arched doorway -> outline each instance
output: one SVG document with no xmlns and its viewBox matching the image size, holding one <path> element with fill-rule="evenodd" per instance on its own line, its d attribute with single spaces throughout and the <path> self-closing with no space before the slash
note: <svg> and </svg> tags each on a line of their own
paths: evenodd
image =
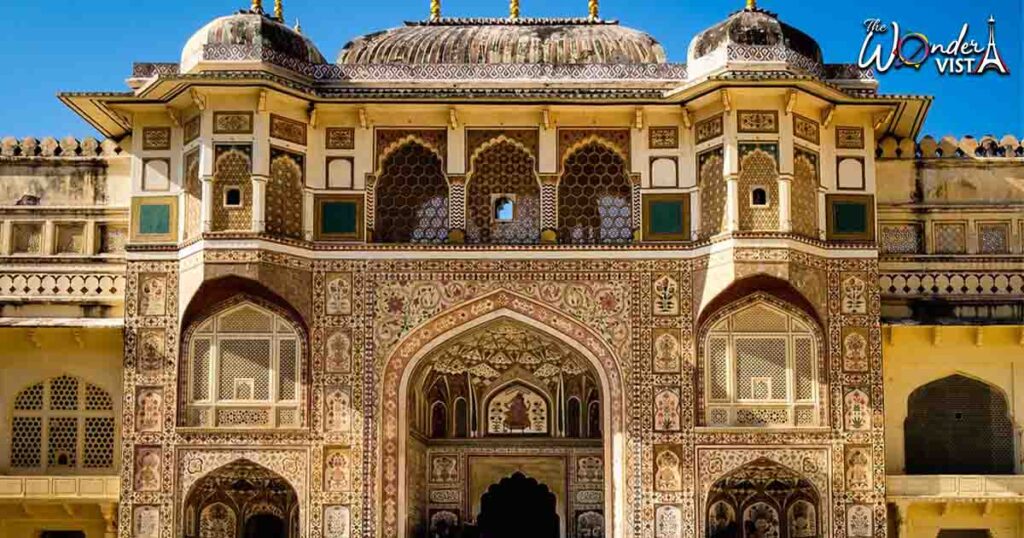
<svg viewBox="0 0 1024 538">
<path fill-rule="evenodd" d="M 381 425 L 381 533 L 386 536 L 425 536 L 436 520 L 460 526 L 460 532 L 474 532 L 481 499 L 488 486 L 518 471 L 547 484 L 555 495 L 562 536 L 570 536 L 582 521 L 590 529 L 607 528 L 609 533 L 622 532 L 622 510 L 628 510 L 624 487 L 625 468 L 611 464 L 627 456 L 628 439 L 624 434 L 623 376 L 615 353 L 589 327 L 533 299 L 505 290 L 498 290 L 446 311 L 408 333 L 390 350 L 382 378 L 383 406 Z M 576 381 L 556 382 L 552 388 L 546 379 L 564 379 L 560 368 L 545 367 L 560 374 L 552 376 L 530 357 L 523 364 L 512 361 L 498 370 L 497 378 L 483 366 L 472 371 L 488 372 L 486 388 L 462 394 L 457 382 L 441 386 L 453 403 L 446 406 L 449 422 L 465 415 L 466 426 L 451 423 L 446 429 L 452 435 L 469 434 L 464 438 L 429 439 L 414 425 L 431 423 L 429 399 L 424 394 L 435 385 L 424 375 L 433 356 L 463 336 L 500 322 L 510 323 L 569 351 L 574 363 L 584 368 L 573 375 L 588 375 L 593 386 Z M 565 444 L 566 416 L 572 394 L 563 389 L 572 385 L 577 395 L 581 436 L 592 432 L 598 438 L 573 440 L 579 447 L 575 454 L 544 454 L 544 461 L 533 459 L 537 452 Z M 574 467 L 576 480 L 586 481 L 587 494 L 567 494 L 571 486 L 565 478 L 549 480 L 544 473 L 565 472 Z M 517 409 L 519 399 L 529 409 L 548 409 L 547 421 L 538 412 L 527 426 L 516 417 L 496 412 Z M 467 444 L 477 453 L 451 454 Z M 490 476 L 477 474 L 473 469 L 489 469 Z M 585 506 L 576 506 L 568 499 L 581 499 Z M 467 479 L 472 488 L 458 489 Z M 463 372 L 462 379 L 474 377 Z"/>
<path fill-rule="evenodd" d="M 710 538 L 813 538 L 821 535 L 820 497 L 816 489 L 808 479 L 782 465 L 765 458 L 761 458 L 732 471 L 714 483 L 709 493 L 705 510 L 705 537 Z"/>
<path fill-rule="evenodd" d="M 240 459 L 213 471 L 195 483 L 186 497 L 184 508 L 183 535 L 188 538 L 298 538 L 289 532 L 288 515 L 297 513 L 298 498 L 292 486 L 281 476 L 249 460 Z"/>
<path fill-rule="evenodd" d="M 907 474 L 1010 474 L 1014 473 L 1013 440 L 1013 425 L 1009 416 L 1007 402 L 1003 394 L 987 384 L 961 375 L 953 375 L 924 385 L 915 390 L 908 399 L 908 415 L 905 422 L 905 457 Z"/>
<path fill-rule="evenodd" d="M 287 536 L 284 519 L 272 514 L 263 513 L 254 515 L 248 518 L 245 524 L 243 538 L 286 538 Z"/>
<path fill-rule="evenodd" d="M 559 534 L 559 518 L 556 512 L 556 498 L 547 486 L 518 472 L 489 487 L 482 497 L 480 514 L 477 520 L 480 538 L 557 538 Z"/>
</svg>

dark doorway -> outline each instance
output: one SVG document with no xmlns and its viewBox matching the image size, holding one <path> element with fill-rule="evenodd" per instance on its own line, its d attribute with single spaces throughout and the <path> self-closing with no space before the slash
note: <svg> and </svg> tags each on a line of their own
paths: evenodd
<svg viewBox="0 0 1024 538">
<path fill-rule="evenodd" d="M 497 484 L 490 486 L 481 499 L 481 512 L 478 518 L 479 534 L 481 538 L 559 538 L 559 518 L 556 512 L 556 497 L 545 485 L 518 472 L 511 476 L 503 479 Z"/>
<path fill-rule="evenodd" d="M 244 538 L 288 538 L 284 521 L 279 517 L 269 514 L 259 514 L 249 518 L 246 522 L 245 527 Z"/>
<path fill-rule="evenodd" d="M 1014 473 L 1013 448 L 1013 426 L 1009 417 L 1007 403 L 1003 395 L 985 383 L 959 375 L 953 375 L 920 387 L 910 395 L 908 403 L 908 416 L 905 422 L 905 457 L 907 474 L 1010 474 Z"/>
</svg>

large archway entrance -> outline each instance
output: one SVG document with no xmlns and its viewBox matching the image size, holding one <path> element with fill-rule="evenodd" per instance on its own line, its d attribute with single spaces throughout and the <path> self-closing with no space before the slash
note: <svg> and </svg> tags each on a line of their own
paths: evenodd
<svg viewBox="0 0 1024 538">
<path fill-rule="evenodd" d="M 620 521 L 625 500 L 613 484 L 622 482 L 622 466 L 612 464 L 624 454 L 625 442 L 621 435 L 623 410 L 621 376 L 615 358 L 590 329 L 534 301 L 502 290 L 445 313 L 409 334 L 392 353 L 384 373 L 383 461 L 383 535 L 388 536 L 480 536 L 485 493 L 518 473 L 546 487 L 555 498 L 556 536 L 565 537 L 603 535 Z M 388 485 L 389 463 L 395 461 L 396 504 L 391 505 Z M 389 457 L 388 436 L 393 430 L 398 441 L 394 458 Z M 387 394 L 396 396 L 392 415 Z M 504 503 L 499 495 L 488 503 Z"/>
<path fill-rule="evenodd" d="M 196 482 L 187 496 L 184 507 L 184 536 L 198 538 L 298 538 L 298 498 L 294 489 L 285 479 L 264 467 L 247 460 L 238 460 L 212 472 Z"/>
</svg>

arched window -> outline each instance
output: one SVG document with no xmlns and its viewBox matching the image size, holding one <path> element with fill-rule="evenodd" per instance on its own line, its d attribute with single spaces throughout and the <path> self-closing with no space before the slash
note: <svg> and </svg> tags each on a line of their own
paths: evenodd
<svg viewBox="0 0 1024 538">
<path fill-rule="evenodd" d="M 484 149 L 472 157 L 470 173 L 468 177 L 466 200 L 466 239 L 468 243 L 497 244 L 528 244 L 538 242 L 540 237 L 540 185 L 535 172 L 536 165 L 533 156 L 526 150 L 511 142 L 502 140 Z"/>
<path fill-rule="evenodd" d="M 559 241 L 566 244 L 592 244 L 625 243 L 632 241 L 631 195 L 632 189 L 625 160 L 613 150 L 597 142 L 591 142 L 578 149 L 565 159 L 564 172 L 559 182 L 558 193 Z"/>
<path fill-rule="evenodd" d="M 301 347 L 299 333 L 289 320 L 250 302 L 228 308 L 205 320 L 190 336 L 185 349 L 188 356 L 186 425 L 200 427 L 300 427 L 299 403 L 301 371 Z"/>
<path fill-rule="evenodd" d="M 431 407 L 431 415 L 430 438 L 445 438 L 448 436 L 447 427 L 447 410 L 445 404 L 439 401 L 435 401 Z"/>
<path fill-rule="evenodd" d="M 582 411 L 579 399 L 574 397 L 568 400 L 566 416 L 566 430 L 565 435 L 569 438 L 581 438 L 581 417 Z"/>
<path fill-rule="evenodd" d="M 421 144 L 409 142 L 389 154 L 382 165 L 381 173 L 375 188 L 376 205 L 375 222 L 373 233 L 375 241 L 385 243 L 440 243 L 446 241 L 449 229 L 448 214 L 448 204 L 449 188 L 440 157 Z"/>
<path fill-rule="evenodd" d="M 464 438 L 468 437 L 469 425 L 467 399 L 459 397 L 455 400 L 454 409 L 454 436 L 457 438 Z"/>
<path fill-rule="evenodd" d="M 961 375 L 953 375 L 918 388 L 909 396 L 907 417 L 905 424 L 906 474 L 1010 474 L 1014 473 L 1013 440 L 1013 426 L 1009 416 L 1007 402 L 1003 394 L 984 383 Z"/>
<path fill-rule="evenodd" d="M 113 468 L 114 456 L 115 425 L 112 397 L 103 389 L 74 377 L 65 375 L 32 385 L 19 393 L 14 402 L 11 440 L 10 467 L 19 471 L 91 471 Z"/>
<path fill-rule="evenodd" d="M 706 376 L 705 388 L 708 402 L 707 423 L 712 426 L 816 426 L 819 422 L 818 345 L 810 326 L 798 317 L 763 301 L 758 301 L 716 321 L 707 334 L 703 348 Z"/>
</svg>

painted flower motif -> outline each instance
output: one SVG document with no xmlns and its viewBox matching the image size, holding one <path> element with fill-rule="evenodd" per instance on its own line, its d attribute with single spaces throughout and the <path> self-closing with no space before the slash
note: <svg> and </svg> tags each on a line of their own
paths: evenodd
<svg viewBox="0 0 1024 538">
<path fill-rule="evenodd" d="M 404 307 L 404 300 L 400 297 L 393 297 L 389 299 L 387 304 L 389 313 L 393 314 L 397 314 L 401 313 Z"/>
<path fill-rule="evenodd" d="M 599 293 L 598 299 L 599 303 L 603 311 L 609 312 L 613 311 L 618 307 L 618 302 L 615 296 L 611 292 L 606 291 Z"/>
</svg>

